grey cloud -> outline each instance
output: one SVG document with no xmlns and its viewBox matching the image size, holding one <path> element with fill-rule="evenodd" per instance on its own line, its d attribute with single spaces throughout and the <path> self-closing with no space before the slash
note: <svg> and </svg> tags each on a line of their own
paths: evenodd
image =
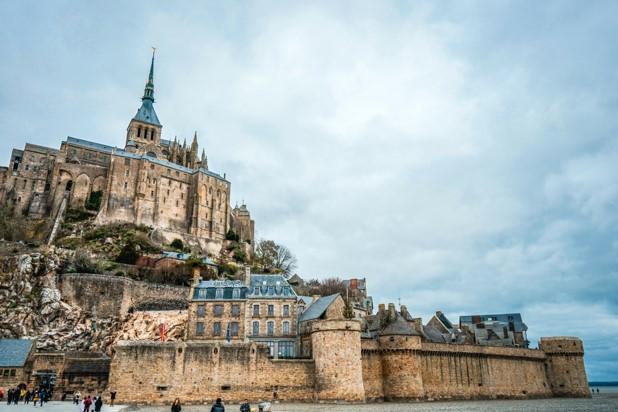
<svg viewBox="0 0 618 412">
<path fill-rule="evenodd" d="M 56 146 L 66 134 L 122 145 L 127 122 L 137 108 L 146 73 L 150 45 L 159 47 L 155 77 L 157 106 L 166 137 L 189 137 L 196 129 L 214 170 L 226 173 L 232 182 L 233 201 L 247 200 L 260 235 L 286 244 L 298 257 L 301 276 L 366 276 L 376 301 L 400 301 L 425 319 L 439 308 L 453 319 L 465 313 L 521 311 L 534 339 L 552 334 L 583 336 L 587 349 L 587 366 L 591 379 L 616 379 L 618 261 L 616 106 L 617 11 L 615 2 L 594 2 L 586 6 L 562 2 L 454 2 L 439 3 L 327 2 L 305 5 L 261 2 L 248 5 L 136 3 L 113 9 L 106 3 L 40 5 L 7 3 L 0 26 L 4 40 L 0 45 L 0 78 L 0 146 L 6 163 L 10 148 L 28 141 Z"/>
</svg>

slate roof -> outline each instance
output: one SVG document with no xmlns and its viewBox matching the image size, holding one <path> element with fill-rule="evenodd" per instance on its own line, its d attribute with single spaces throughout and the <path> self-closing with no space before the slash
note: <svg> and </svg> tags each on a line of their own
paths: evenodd
<svg viewBox="0 0 618 412">
<path fill-rule="evenodd" d="M 241 280 L 210 280 L 206 281 L 202 280 L 194 289 L 193 300 L 244 300 L 247 296 L 247 288 Z M 219 295 L 217 295 L 217 290 L 221 291 Z M 236 295 L 234 294 L 234 290 L 237 290 Z"/>
<path fill-rule="evenodd" d="M 143 99 L 142 105 L 138 110 L 134 118 L 134 120 L 158 126 L 162 126 L 154 109 L 153 102 L 148 99 Z"/>
<path fill-rule="evenodd" d="M 29 354 L 32 349 L 35 340 L 23 339 L 0 339 L 0 367 L 23 367 L 27 360 Z"/>
<path fill-rule="evenodd" d="M 310 305 L 302 314 L 299 321 L 302 322 L 320 318 L 328 308 L 336 299 L 339 295 L 338 293 L 324 297 L 321 297 Z"/>
<path fill-rule="evenodd" d="M 421 334 L 414 328 L 412 324 L 404 319 L 399 313 L 395 320 L 389 324 L 381 331 L 380 335 L 394 335 L 417 336 L 421 336 Z"/>
<path fill-rule="evenodd" d="M 283 275 L 261 274 L 251 274 L 250 290 L 248 292 L 248 298 L 262 298 L 266 297 L 271 298 L 292 298 L 297 296 Z"/>
<path fill-rule="evenodd" d="M 309 305 L 312 304 L 313 300 L 313 297 L 311 296 L 298 296 L 297 299 L 298 297 L 297 301 L 301 301 L 301 300 L 305 302 L 305 303 Z"/>
<path fill-rule="evenodd" d="M 216 178 L 221 180 L 228 181 L 221 176 L 221 175 L 201 167 L 196 170 L 165 160 L 145 155 L 141 155 L 129 152 L 122 149 L 94 142 L 69 136 L 68 135 L 66 143 L 73 145 L 78 146 L 111 154 L 118 156 L 130 158 L 138 160 L 144 159 L 156 164 L 172 169 L 184 172 L 190 174 L 194 174 L 199 172 Z"/>
</svg>

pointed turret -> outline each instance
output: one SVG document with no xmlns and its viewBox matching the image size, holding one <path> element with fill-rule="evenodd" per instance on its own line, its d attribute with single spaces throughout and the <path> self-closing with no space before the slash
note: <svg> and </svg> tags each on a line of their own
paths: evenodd
<svg viewBox="0 0 618 412">
<path fill-rule="evenodd" d="M 201 157 L 200 166 L 202 168 L 206 170 L 208 170 L 208 166 L 207 159 L 205 152 L 205 149 L 203 149 Z"/>
<path fill-rule="evenodd" d="M 160 122 L 153 106 L 154 100 L 154 47 L 148 78 L 144 89 L 144 93 L 142 99 L 142 103 L 135 116 L 131 120 L 127 129 L 126 147 L 133 150 L 146 144 L 160 145 L 161 133 L 162 126 Z"/>
<path fill-rule="evenodd" d="M 171 145 L 170 155 L 168 160 L 174 163 L 176 162 L 177 150 L 177 139 L 175 135 L 173 143 Z"/>
<path fill-rule="evenodd" d="M 146 83 L 142 100 L 142 105 L 133 119 L 143 122 L 155 125 L 160 126 L 160 123 L 153 106 L 154 100 L 154 60 L 155 52 L 153 48 L 153 52 L 148 79 Z"/>
<path fill-rule="evenodd" d="M 153 48 L 153 53 L 151 63 L 148 80 L 145 86 L 144 95 L 142 99 L 142 100 L 146 100 L 147 99 L 153 102 L 154 102 L 154 81 L 153 77 L 154 71 L 154 59 L 155 51 Z"/>
<path fill-rule="evenodd" d="M 193 139 L 191 146 L 190 159 L 190 167 L 194 169 L 196 169 L 199 167 L 198 154 L 197 132 L 195 131 Z"/>
</svg>

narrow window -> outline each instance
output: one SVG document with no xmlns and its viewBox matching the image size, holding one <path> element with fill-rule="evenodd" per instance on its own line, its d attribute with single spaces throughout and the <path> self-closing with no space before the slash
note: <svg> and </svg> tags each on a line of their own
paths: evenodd
<svg viewBox="0 0 618 412">
<path fill-rule="evenodd" d="M 259 335 L 259 321 L 253 321 L 252 326 L 252 335 L 257 336 Z"/>
<path fill-rule="evenodd" d="M 205 305 L 201 304 L 197 306 L 197 316 L 200 317 L 204 317 L 205 315 Z"/>
<path fill-rule="evenodd" d="M 286 317 L 289 316 L 289 305 L 283 305 L 283 315 L 281 315 Z"/>
<path fill-rule="evenodd" d="M 231 336 L 238 336 L 239 334 L 239 323 L 237 322 L 231 322 Z"/>
<path fill-rule="evenodd" d="M 290 331 L 290 325 L 288 321 L 284 321 L 282 325 L 282 332 L 284 335 L 288 335 Z"/>
<path fill-rule="evenodd" d="M 238 288 L 234 288 L 233 291 L 233 298 L 235 299 L 239 299 L 240 297 L 240 289 Z"/>
<path fill-rule="evenodd" d="M 222 299 L 224 296 L 224 290 L 221 288 L 217 288 L 215 298 L 218 299 Z"/>
<path fill-rule="evenodd" d="M 272 321 L 268 321 L 267 324 L 267 332 L 268 336 L 273 336 L 274 334 L 274 322 Z"/>
<path fill-rule="evenodd" d="M 219 317 L 221 317 L 223 314 L 223 305 L 215 305 L 214 308 L 214 316 Z"/>
<path fill-rule="evenodd" d="M 128 187 L 128 183 L 126 182 L 124 182 L 124 188 L 126 191 Z"/>
<path fill-rule="evenodd" d="M 256 304 L 254 305 L 253 306 L 253 316 L 256 317 L 260 315 L 260 305 Z"/>
<path fill-rule="evenodd" d="M 240 316 L 240 305 L 236 304 L 232 305 L 232 316 Z"/>
<path fill-rule="evenodd" d="M 202 322 L 197 322 L 196 327 L 196 335 L 203 335 L 204 333 L 204 323 Z"/>
<path fill-rule="evenodd" d="M 268 306 L 268 316 L 274 316 L 274 305 L 270 304 Z"/>
<path fill-rule="evenodd" d="M 213 335 L 216 336 L 221 336 L 221 322 L 214 322 L 213 327 Z"/>
<path fill-rule="evenodd" d="M 141 137 L 141 126 L 138 126 L 137 131 L 137 137 Z"/>
</svg>

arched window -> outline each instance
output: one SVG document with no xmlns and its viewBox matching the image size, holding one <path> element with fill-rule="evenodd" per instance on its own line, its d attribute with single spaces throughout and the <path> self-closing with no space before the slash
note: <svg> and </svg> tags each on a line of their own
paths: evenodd
<svg viewBox="0 0 618 412">
<path fill-rule="evenodd" d="M 72 180 L 69 180 L 66 184 L 65 189 L 66 191 L 70 191 L 72 188 L 73 183 Z"/>
<path fill-rule="evenodd" d="M 137 131 L 137 137 L 141 137 L 141 126 L 138 126 Z"/>
<path fill-rule="evenodd" d="M 253 321 L 252 326 L 252 335 L 257 336 L 259 335 L 259 321 Z"/>
<path fill-rule="evenodd" d="M 151 141 L 154 140 L 154 136 L 155 132 L 154 129 L 151 129 L 150 135 L 150 139 Z"/>
<path fill-rule="evenodd" d="M 284 321 L 282 325 L 282 332 L 284 335 L 288 335 L 290 331 L 290 325 L 288 321 Z"/>
</svg>

